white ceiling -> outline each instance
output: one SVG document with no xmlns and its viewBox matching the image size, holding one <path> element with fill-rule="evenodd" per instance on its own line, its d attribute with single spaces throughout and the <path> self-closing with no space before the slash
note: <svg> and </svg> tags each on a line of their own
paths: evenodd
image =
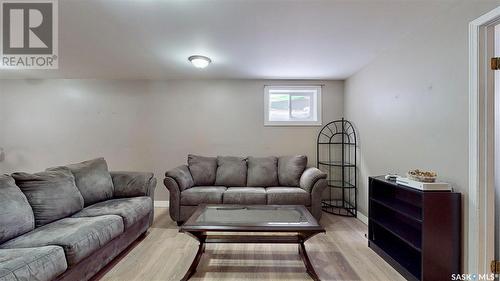
<svg viewBox="0 0 500 281">
<path fill-rule="evenodd" d="M 284 79 L 345 79 L 368 63 L 385 49 L 389 48 L 425 21 L 436 17 L 458 3 L 457 1 L 373 0 L 288 1 L 230 0 L 223 1 L 157 0 L 59 0 L 59 70 L 22 71 L 0 70 L 0 78 L 94 78 L 117 79 L 159 79 L 222 78 L 255 79 L 269 78 Z M 193 68 L 187 61 L 187 57 L 194 54 L 208 55 L 214 62 L 207 68 L 202 70 Z"/>
</svg>

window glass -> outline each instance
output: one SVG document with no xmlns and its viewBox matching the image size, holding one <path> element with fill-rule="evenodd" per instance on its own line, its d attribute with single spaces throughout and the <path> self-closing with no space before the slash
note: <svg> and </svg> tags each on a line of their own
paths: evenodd
<svg viewBox="0 0 500 281">
<path fill-rule="evenodd" d="M 270 100 L 269 119 L 273 121 L 284 121 L 289 120 L 290 103 L 289 98 L 290 100 L 290 96 L 287 94 L 270 94 Z"/>
<path fill-rule="evenodd" d="M 305 126 L 309 125 L 314 126 L 321 125 L 321 87 L 317 86 L 265 86 L 265 118 L 264 125 L 269 126 L 295 126 Z"/>
<path fill-rule="evenodd" d="M 307 120 L 311 120 L 312 118 L 312 104 L 311 95 L 296 94 L 291 96 L 291 111 L 290 115 L 291 119 Z"/>
</svg>

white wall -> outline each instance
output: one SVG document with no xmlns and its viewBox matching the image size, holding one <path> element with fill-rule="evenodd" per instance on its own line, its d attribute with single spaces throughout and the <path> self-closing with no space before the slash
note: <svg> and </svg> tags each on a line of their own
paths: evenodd
<svg viewBox="0 0 500 281">
<path fill-rule="evenodd" d="M 415 168 L 429 169 L 437 172 L 441 180 L 450 182 L 456 191 L 462 192 L 464 201 L 464 211 L 467 206 L 468 174 L 468 22 L 499 5 L 500 1 L 469 1 L 463 3 L 429 23 L 423 23 L 418 32 L 410 34 L 403 43 L 385 52 L 367 66 L 346 81 L 345 106 L 345 117 L 353 121 L 359 132 L 360 141 L 359 154 L 360 172 L 359 209 L 363 214 L 367 214 L 367 180 L 368 176 L 396 173 L 403 175 L 410 169 Z M 466 211 L 465 213 L 464 230 L 467 225 Z M 468 238 L 465 234 L 464 241 Z"/>
<path fill-rule="evenodd" d="M 128 170 L 153 171 L 159 180 L 156 194 L 158 200 L 167 200 L 167 192 L 162 183 L 166 170 L 185 163 L 188 152 L 206 155 L 271 155 L 308 154 L 310 164 L 315 165 L 316 136 L 321 127 L 263 127 L 263 88 L 265 84 L 290 84 L 285 81 L 225 80 L 128 81 L 122 80 L 0 80 L 0 146 L 5 149 L 6 160 L 0 163 L 0 173 L 19 171 L 35 172 L 51 166 L 76 162 L 104 155 L 111 170 Z M 292 83 L 313 84 L 324 83 L 323 94 L 323 122 L 343 117 L 343 81 L 293 81 Z"/>
</svg>

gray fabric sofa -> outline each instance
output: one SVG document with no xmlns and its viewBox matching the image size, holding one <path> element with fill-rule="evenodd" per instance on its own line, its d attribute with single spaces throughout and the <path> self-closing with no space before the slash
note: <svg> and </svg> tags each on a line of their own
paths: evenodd
<svg viewBox="0 0 500 281">
<path fill-rule="evenodd" d="M 52 168 L 36 174 L 18 173 L 0 176 L 0 281 L 88 280 L 143 234 L 151 227 L 153 216 L 153 197 L 156 181 L 152 173 L 130 172 L 108 172 L 107 165 L 103 157 L 81 163 Z"/>
<path fill-rule="evenodd" d="M 318 221 L 321 217 L 321 196 L 327 185 L 325 173 L 314 167 L 307 168 L 307 156 L 255 157 L 238 157 L 228 156 L 208 157 L 192 155 L 188 155 L 188 165 L 183 165 L 172 169 L 166 172 L 164 183 L 170 194 L 169 211 L 171 218 L 179 224 L 187 220 L 199 204 L 230 204 L 253 205 L 303 205 L 307 207 Z"/>
</svg>

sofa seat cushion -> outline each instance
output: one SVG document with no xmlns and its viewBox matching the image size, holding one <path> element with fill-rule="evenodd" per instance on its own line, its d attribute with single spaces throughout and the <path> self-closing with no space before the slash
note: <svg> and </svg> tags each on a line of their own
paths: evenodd
<svg viewBox="0 0 500 281">
<path fill-rule="evenodd" d="M 0 248 L 6 249 L 38 247 L 52 245 L 61 246 L 64 250 L 67 262 L 69 266 L 74 265 L 105 245 L 124 231 L 123 221 L 120 216 L 112 215 L 105 215 L 107 216 L 80 218 L 65 218 L 43 226 L 23 235 L 13 239 L 1 245 Z"/>
<path fill-rule="evenodd" d="M 267 205 L 299 205 L 310 206 L 311 202 L 311 197 L 309 193 L 302 189 L 298 187 L 266 187 L 267 199 Z"/>
<path fill-rule="evenodd" d="M 46 246 L 44 247 L 12 249 L 0 249 L 0 281 L 25 281 L 29 280 L 46 281 L 52 280 L 67 270 L 67 264 L 63 249 L 58 246 Z"/>
<path fill-rule="evenodd" d="M 248 157 L 247 161 L 248 167 L 247 186 L 261 187 L 278 186 L 278 158 L 273 156 L 269 157 Z"/>
<path fill-rule="evenodd" d="M 5 175 L 0 175 L 0 244 L 34 229 L 35 225 L 35 221 L 32 209 L 28 202 L 27 198 L 16 184 L 12 177 Z"/>
<path fill-rule="evenodd" d="M 57 170 L 47 171 L 33 174 L 23 173 L 14 173 L 12 176 L 22 191 L 26 196 L 34 212 L 35 222 L 36 228 L 46 224 L 71 215 L 81 210 L 84 206 L 84 202 L 81 194 L 75 184 L 75 179 L 71 171 L 65 167 Z"/>
<path fill-rule="evenodd" d="M 152 210 L 152 201 L 150 197 L 146 196 L 139 197 L 125 198 L 116 199 L 100 202 L 85 208 L 72 216 L 73 218 L 90 217 L 95 217 L 105 215 L 117 215 L 123 218 L 125 228 L 128 228 L 141 219 L 149 214 Z"/>
<path fill-rule="evenodd" d="M 226 187 L 220 186 L 196 186 L 191 188 L 190 188 L 181 192 L 181 199 L 180 201 L 181 205 L 187 205 L 194 206 L 202 204 L 222 204 L 222 199 L 223 195 L 226 190 Z"/>
<path fill-rule="evenodd" d="M 231 204 L 252 205 L 260 205 L 258 204 L 265 205 L 266 203 L 266 190 L 262 187 L 230 187 L 224 192 L 223 199 L 223 204 Z"/>
</svg>

